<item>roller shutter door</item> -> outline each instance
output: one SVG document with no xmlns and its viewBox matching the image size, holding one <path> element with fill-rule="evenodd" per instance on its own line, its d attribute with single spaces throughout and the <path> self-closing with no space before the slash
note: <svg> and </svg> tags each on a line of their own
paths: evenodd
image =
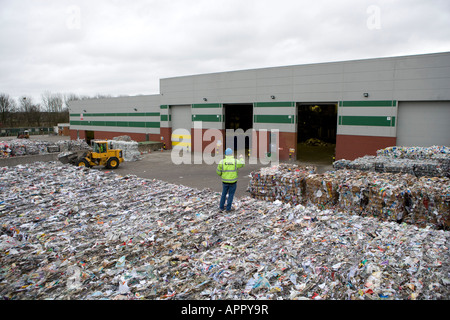
<svg viewBox="0 0 450 320">
<path fill-rule="evenodd" d="M 191 128 L 192 124 L 191 113 L 191 105 L 185 106 L 171 106 L 172 134 L 172 146 L 186 147 L 191 151 Z"/>
<path fill-rule="evenodd" d="M 450 146 L 450 100 L 443 102 L 399 102 L 398 109 L 397 146 L 426 146 L 441 145 Z"/>
</svg>

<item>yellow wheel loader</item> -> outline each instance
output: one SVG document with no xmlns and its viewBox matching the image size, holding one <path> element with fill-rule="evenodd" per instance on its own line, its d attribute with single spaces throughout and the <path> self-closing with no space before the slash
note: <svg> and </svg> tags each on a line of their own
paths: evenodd
<svg viewBox="0 0 450 320">
<path fill-rule="evenodd" d="M 106 167 L 110 169 L 114 169 L 118 168 L 120 163 L 124 161 L 121 149 L 110 149 L 107 141 L 95 140 L 91 142 L 92 147 L 92 151 L 85 151 L 79 158 L 78 153 L 74 153 L 66 154 L 58 158 L 62 163 L 71 163 L 77 166 L 90 167 L 101 165 Z"/>
<path fill-rule="evenodd" d="M 29 130 L 25 130 L 23 131 L 19 131 L 17 137 L 19 139 L 28 139 L 30 138 L 29 134 Z"/>
</svg>

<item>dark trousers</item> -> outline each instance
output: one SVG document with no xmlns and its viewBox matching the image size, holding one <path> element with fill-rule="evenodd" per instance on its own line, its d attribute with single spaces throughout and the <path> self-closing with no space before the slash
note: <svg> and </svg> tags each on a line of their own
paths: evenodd
<svg viewBox="0 0 450 320">
<path fill-rule="evenodd" d="M 227 211 L 231 210 L 231 208 L 234 196 L 236 191 L 237 185 L 237 183 L 223 183 L 223 189 L 219 207 L 222 210 L 224 210 L 225 202 L 228 193 L 228 197 L 226 209 Z"/>
</svg>

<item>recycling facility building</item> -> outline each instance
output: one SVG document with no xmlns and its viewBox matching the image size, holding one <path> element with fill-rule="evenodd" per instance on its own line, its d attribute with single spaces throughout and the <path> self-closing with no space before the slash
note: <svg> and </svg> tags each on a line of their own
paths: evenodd
<svg viewBox="0 0 450 320">
<path fill-rule="evenodd" d="M 186 147 L 193 151 L 204 151 L 214 140 L 200 139 L 208 129 L 218 129 L 224 136 L 227 129 L 255 132 L 247 138 L 245 147 L 258 156 L 258 138 L 266 143 L 268 151 L 278 152 L 280 160 L 301 157 L 303 143 L 312 137 L 331 145 L 335 158 L 352 160 L 360 156 L 376 154 L 377 150 L 391 146 L 415 146 L 450 145 L 450 52 L 440 53 L 313 64 L 286 66 L 193 75 L 160 79 L 160 94 L 82 100 L 70 102 L 70 139 L 109 139 L 121 135 L 129 135 L 134 141 L 162 141 L 167 150 L 178 144 Z M 272 147 L 277 140 L 277 151 Z"/>
</svg>

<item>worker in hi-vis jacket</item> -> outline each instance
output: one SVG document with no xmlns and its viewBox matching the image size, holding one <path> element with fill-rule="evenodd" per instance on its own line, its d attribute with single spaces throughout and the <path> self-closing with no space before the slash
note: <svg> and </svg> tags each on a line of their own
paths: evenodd
<svg viewBox="0 0 450 320">
<path fill-rule="evenodd" d="M 220 201 L 219 208 L 221 211 L 225 209 L 225 200 L 228 193 L 228 198 L 226 207 L 226 211 L 233 211 L 232 204 L 237 185 L 238 175 L 238 169 L 244 167 L 245 163 L 242 155 L 240 155 L 239 160 L 233 157 L 233 151 L 228 147 L 225 151 L 225 158 L 220 161 L 217 167 L 216 172 L 222 178 L 222 182 L 223 188 L 222 195 Z"/>
</svg>

